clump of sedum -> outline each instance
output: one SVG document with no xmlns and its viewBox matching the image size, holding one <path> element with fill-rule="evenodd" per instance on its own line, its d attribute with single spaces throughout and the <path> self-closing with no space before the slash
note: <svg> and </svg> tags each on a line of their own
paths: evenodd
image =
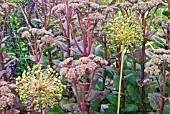
<svg viewBox="0 0 170 114">
<path fill-rule="evenodd" d="M 5 108 L 5 107 L 14 105 L 14 100 L 15 96 L 12 92 L 12 90 L 16 89 L 18 87 L 14 84 L 9 84 L 9 83 L 5 81 L 1 81 L 3 82 L 0 82 L 0 108 Z"/>
<path fill-rule="evenodd" d="M 94 82 L 95 76 L 97 76 L 97 77 L 99 76 L 94 74 L 99 73 L 98 71 L 103 69 L 109 63 L 101 57 L 91 54 L 90 55 L 86 57 L 82 57 L 77 60 L 73 60 L 73 58 L 68 58 L 63 61 L 59 63 L 60 68 L 61 66 L 60 73 L 61 75 L 67 77 L 65 78 L 69 79 L 67 80 L 73 84 L 71 86 L 76 89 L 74 89 L 74 93 L 76 97 L 77 104 L 79 108 L 82 113 L 86 113 L 90 114 L 90 109 L 89 105 L 92 100 L 89 100 L 92 98 L 90 97 Z M 81 92 L 81 94 L 80 95 L 77 93 Z M 80 99 L 81 98 L 83 99 Z"/>
<path fill-rule="evenodd" d="M 38 110 L 44 109 L 49 106 L 51 108 L 58 104 L 59 100 L 62 98 L 62 94 L 65 88 L 65 86 L 61 83 L 60 78 L 61 80 L 61 76 L 58 76 L 58 72 L 57 74 L 49 65 L 47 69 L 42 69 L 42 65 L 38 63 L 38 64 L 33 67 L 33 69 L 30 69 L 30 67 L 28 67 L 28 70 L 23 72 L 21 78 L 20 76 L 16 79 L 16 83 L 18 87 L 17 91 L 19 92 L 20 98 L 20 99 L 24 105 L 28 106 L 28 108 L 30 108 L 34 106 L 35 111 L 40 111 Z"/>
<path fill-rule="evenodd" d="M 69 81 L 75 80 L 80 77 L 85 78 L 86 78 L 90 75 L 88 74 L 96 71 L 95 70 L 102 67 L 103 66 L 107 65 L 108 63 L 107 61 L 102 58 L 98 56 L 94 55 L 93 56 L 92 54 L 87 57 L 82 57 L 78 60 L 73 61 L 73 58 L 69 58 L 60 63 L 59 66 L 61 67 L 60 72 L 60 74 L 64 76 L 69 79 Z"/>
<path fill-rule="evenodd" d="M 111 22 L 107 25 L 106 30 L 107 28 L 107 32 L 106 33 L 109 38 L 110 38 L 109 43 L 113 45 L 122 45 L 120 44 L 124 43 L 124 45 L 128 45 L 133 46 L 133 44 L 140 44 L 143 37 L 143 33 L 141 28 L 138 24 L 138 23 L 135 18 L 129 17 L 118 17 L 116 18 Z"/>
<path fill-rule="evenodd" d="M 166 50 L 161 48 L 158 49 L 155 49 L 153 50 L 155 54 L 151 57 L 150 61 L 148 61 L 146 65 L 145 72 L 150 74 L 151 75 L 157 76 L 163 72 L 161 71 L 164 64 L 166 67 L 170 62 L 170 50 Z"/>
</svg>

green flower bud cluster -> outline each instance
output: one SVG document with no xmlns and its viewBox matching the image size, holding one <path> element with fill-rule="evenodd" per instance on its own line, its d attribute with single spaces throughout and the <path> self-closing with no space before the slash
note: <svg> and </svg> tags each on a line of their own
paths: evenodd
<svg viewBox="0 0 170 114">
<path fill-rule="evenodd" d="M 29 67 L 28 67 L 26 72 L 25 70 L 22 74 L 22 76 L 17 77 L 16 81 L 16 85 L 18 86 L 17 92 L 19 93 L 20 97 L 20 99 L 25 106 L 29 106 L 27 107 L 30 108 L 33 106 L 35 107 L 35 111 L 40 111 L 40 109 L 45 109 L 45 107 L 48 107 L 52 108 L 56 105 L 57 105 L 59 101 L 62 97 L 62 94 L 64 90 L 66 87 L 61 82 L 61 76 L 57 73 L 49 66 L 48 65 L 46 69 L 42 69 L 42 65 L 38 63 L 38 64 L 33 67 L 32 69 Z"/>
<path fill-rule="evenodd" d="M 106 33 L 109 38 L 110 38 L 109 43 L 112 45 L 121 45 L 122 43 L 127 46 L 128 45 L 132 47 L 133 47 L 134 44 L 140 44 L 141 41 L 143 37 L 143 33 L 141 28 L 138 24 L 138 23 L 135 18 L 129 17 L 118 17 L 116 18 L 106 26 L 107 33 L 106 31 Z"/>
<path fill-rule="evenodd" d="M 22 0 L 5 0 L 5 2 L 14 3 L 20 3 L 24 1 Z"/>
</svg>

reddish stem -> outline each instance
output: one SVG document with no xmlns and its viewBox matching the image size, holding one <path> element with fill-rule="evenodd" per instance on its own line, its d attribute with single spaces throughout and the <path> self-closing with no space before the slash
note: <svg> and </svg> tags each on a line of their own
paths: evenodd
<svg viewBox="0 0 170 114">
<path fill-rule="evenodd" d="M 77 85 L 76 84 L 76 80 L 73 80 L 74 88 L 75 88 L 76 98 L 78 105 L 79 109 L 82 110 L 81 108 L 81 104 L 80 99 L 78 93 Z"/>
<path fill-rule="evenodd" d="M 92 74 L 92 76 L 89 87 L 88 92 L 85 98 L 86 99 L 88 99 L 89 96 L 92 88 L 92 85 L 95 74 L 96 69 L 95 69 Z"/>
<path fill-rule="evenodd" d="M 72 36 L 77 47 L 81 54 L 86 55 L 84 53 L 79 46 L 78 41 L 77 43 L 76 37 L 73 32 L 72 30 Z"/>
<path fill-rule="evenodd" d="M 4 21 L 3 26 L 1 37 L 0 42 L 0 49 L 2 49 L 2 39 L 3 39 L 5 35 L 4 31 L 5 33 L 6 23 L 10 10 L 8 11 L 6 12 L 8 13 L 6 13 Z M 1 68 L 3 70 L 5 70 L 5 65 L 4 60 L 2 52 L 3 53 L 2 51 L 0 54 Z M 4 81 L 7 81 L 7 77 L 8 76 L 4 75 Z"/>
<path fill-rule="evenodd" d="M 31 113 L 32 114 L 34 114 L 34 106 L 32 106 Z"/>
<path fill-rule="evenodd" d="M 96 26 L 98 21 L 95 21 L 95 22 L 93 26 L 91 31 L 92 31 L 89 38 L 88 43 L 88 55 L 86 56 L 90 55 L 92 44 L 94 32 L 94 30 Z"/>
<path fill-rule="evenodd" d="M 82 16 L 81 12 L 78 12 L 77 14 L 78 20 L 80 27 L 80 28 L 82 32 L 82 35 L 81 33 L 83 40 L 83 45 L 82 43 L 84 51 L 84 55 L 87 56 L 86 44 L 87 40 L 86 32 L 83 30 L 82 17 Z"/>
<path fill-rule="evenodd" d="M 4 108 L 4 114 L 7 114 L 7 110 L 8 109 Z"/>
<path fill-rule="evenodd" d="M 145 42 L 143 42 L 142 45 L 142 50 L 141 65 L 141 82 L 142 84 L 145 77 L 145 71 L 144 73 L 145 65 L 144 67 L 145 59 Z M 145 94 L 145 86 L 142 86 L 142 100 L 143 104 L 142 109 L 143 109 L 143 113 L 146 114 L 146 103 L 144 101 L 146 97 Z M 146 15 L 144 14 L 142 14 L 142 22 L 143 36 L 145 35 L 146 21 L 144 16 Z"/>
<path fill-rule="evenodd" d="M 155 76 L 158 84 L 159 90 L 162 96 L 163 92 L 161 88 L 160 81 L 159 83 L 158 77 Z"/>
<path fill-rule="evenodd" d="M 163 89 L 163 93 L 161 94 L 162 98 L 160 112 L 159 110 L 160 114 L 163 114 L 164 110 L 165 100 L 166 86 L 166 77 L 165 68 L 165 64 L 163 62 L 162 67 L 162 75 Z"/>
<path fill-rule="evenodd" d="M 151 25 L 152 25 L 152 20 L 154 19 L 154 15 L 159 7 L 160 6 L 156 6 L 156 8 L 152 14 L 152 16 L 150 20 L 150 22 L 148 26 L 148 28 L 147 35 L 149 33 Z M 148 14 L 149 14 L 149 13 L 148 12 Z"/>
<path fill-rule="evenodd" d="M 104 36 L 104 48 L 103 46 L 104 50 L 104 59 L 107 60 L 107 51 L 106 40 L 106 36 Z M 106 77 L 107 76 L 106 67 L 104 69 L 104 74 L 102 75 L 104 75 L 102 87 L 102 91 L 104 91 L 105 87 Z"/>
<path fill-rule="evenodd" d="M 86 102 L 85 101 L 85 89 L 83 85 L 81 89 L 82 93 L 82 111 L 85 111 Z"/>
<path fill-rule="evenodd" d="M 156 99 L 156 103 L 158 107 L 159 110 L 160 108 L 159 101 L 157 97 L 154 95 L 155 99 Z M 149 83 L 151 82 L 147 83 L 150 88 L 151 88 L 153 94 L 154 93 L 155 93 L 153 88 L 151 84 Z"/>
<path fill-rule="evenodd" d="M 10 109 L 10 114 L 13 114 L 13 106 L 11 106 Z"/>
<path fill-rule="evenodd" d="M 67 31 L 67 54 L 69 57 L 71 53 L 70 49 L 71 47 L 70 40 L 70 22 L 69 24 L 70 17 L 70 13 L 71 13 L 68 7 L 68 3 L 66 1 L 66 17 Z"/>
</svg>

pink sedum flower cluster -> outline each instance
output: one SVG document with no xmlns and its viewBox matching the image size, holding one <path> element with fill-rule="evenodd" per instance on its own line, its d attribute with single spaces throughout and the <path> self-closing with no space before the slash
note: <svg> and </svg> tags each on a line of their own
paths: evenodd
<svg viewBox="0 0 170 114">
<path fill-rule="evenodd" d="M 59 66 L 61 67 L 60 72 L 60 74 L 66 77 L 70 80 L 73 80 L 79 77 L 80 76 L 85 77 L 83 76 L 87 76 L 87 74 L 91 73 L 97 69 L 98 68 L 102 67 L 103 65 L 107 65 L 108 63 L 107 61 L 100 57 L 95 55 L 90 55 L 87 57 L 82 57 L 78 60 L 73 61 L 73 58 L 69 58 L 60 63 Z"/>
</svg>

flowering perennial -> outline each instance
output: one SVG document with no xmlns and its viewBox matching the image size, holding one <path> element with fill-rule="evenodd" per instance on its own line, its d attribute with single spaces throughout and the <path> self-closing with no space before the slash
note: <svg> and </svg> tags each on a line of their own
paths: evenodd
<svg viewBox="0 0 170 114">
<path fill-rule="evenodd" d="M 107 30 L 106 35 L 107 33 L 107 36 L 111 38 L 109 42 L 109 43 L 114 45 L 118 45 L 122 43 L 126 44 L 124 45 L 128 45 L 132 46 L 134 44 L 140 44 L 141 40 L 142 40 L 143 36 L 141 27 L 139 26 L 137 21 L 135 21 L 137 20 L 131 17 L 118 17 L 116 18 L 112 21 L 112 22 L 108 24 L 106 28 Z"/>
<path fill-rule="evenodd" d="M 33 36 L 40 37 L 42 42 L 44 42 L 48 43 L 53 41 L 54 39 L 54 35 L 50 32 L 44 29 L 31 28 L 29 31 L 27 27 L 22 27 L 18 29 L 17 32 L 17 33 L 21 33 L 23 38 L 30 38 L 32 33 Z"/>
<path fill-rule="evenodd" d="M 161 49 L 157 49 L 153 50 L 155 54 L 155 55 L 152 56 L 149 62 L 147 62 L 145 70 L 145 72 L 150 74 L 151 75 L 157 76 L 161 73 L 162 65 L 165 65 L 170 63 L 170 51 L 168 50 L 167 50 L 160 48 Z"/>
<path fill-rule="evenodd" d="M 5 108 L 5 107 L 14 105 L 14 100 L 15 96 L 12 92 L 12 90 L 16 89 L 18 87 L 14 84 L 7 84 L 9 83 L 5 81 L 1 81 L 3 82 L 0 82 L 0 108 Z"/>
<path fill-rule="evenodd" d="M 79 76 L 86 77 L 89 72 L 90 72 L 90 73 L 94 71 L 98 68 L 99 68 L 103 65 L 107 65 L 108 63 L 107 61 L 102 58 L 98 56 L 92 55 L 87 56 L 89 57 L 83 57 L 78 60 L 73 61 L 73 58 L 69 58 L 60 63 L 59 66 L 61 67 L 60 72 L 60 74 L 66 77 L 70 80 L 73 80 L 79 77 Z"/>
<path fill-rule="evenodd" d="M 33 106 L 34 106 L 36 111 L 38 111 L 47 107 L 48 105 L 51 108 L 55 107 L 53 106 L 59 103 L 57 102 L 62 98 L 62 94 L 65 88 L 65 86 L 61 83 L 60 79 L 57 78 L 58 75 L 49 65 L 47 69 L 42 69 L 42 65 L 38 63 L 38 64 L 34 66 L 32 70 L 28 67 L 28 71 L 25 71 L 23 72 L 21 78 L 20 76 L 15 80 L 17 80 L 16 83 L 18 86 L 17 92 L 18 91 L 20 95 L 20 100 L 22 100 L 24 105 L 28 106 L 29 108 Z M 59 78 L 61 78 L 60 76 Z"/>
</svg>

